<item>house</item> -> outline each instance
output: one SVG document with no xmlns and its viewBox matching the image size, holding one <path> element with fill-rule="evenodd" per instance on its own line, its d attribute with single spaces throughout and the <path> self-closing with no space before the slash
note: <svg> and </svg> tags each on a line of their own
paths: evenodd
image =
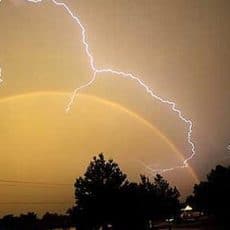
<svg viewBox="0 0 230 230">
<path fill-rule="evenodd" d="M 202 216 L 203 216 L 203 213 L 198 211 L 194 211 L 192 207 L 188 205 L 186 207 L 181 209 L 181 216 L 180 214 L 181 219 L 188 221 L 194 221 L 198 219 Z"/>
</svg>

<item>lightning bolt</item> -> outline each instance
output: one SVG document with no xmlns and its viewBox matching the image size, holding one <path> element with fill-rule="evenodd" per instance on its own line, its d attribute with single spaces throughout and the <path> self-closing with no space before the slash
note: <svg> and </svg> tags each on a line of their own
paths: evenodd
<svg viewBox="0 0 230 230">
<path fill-rule="evenodd" d="M 66 113 L 70 110 L 73 103 L 80 91 L 88 87 L 92 86 L 95 82 L 98 74 L 105 73 L 111 73 L 115 77 L 120 77 L 132 80 L 134 81 L 141 87 L 155 100 L 157 100 L 163 103 L 168 105 L 170 109 L 178 115 L 178 118 L 186 124 L 188 128 L 187 135 L 187 141 L 191 148 L 191 152 L 189 156 L 185 159 L 181 165 L 169 168 L 161 169 L 154 169 L 150 167 L 142 162 L 146 168 L 150 171 L 155 173 L 160 171 L 161 173 L 174 170 L 175 169 L 188 167 L 188 162 L 193 158 L 196 153 L 195 149 L 195 145 L 192 140 L 192 136 L 193 126 L 192 120 L 186 118 L 182 113 L 180 109 L 178 109 L 175 102 L 165 99 L 154 93 L 154 91 L 140 78 L 134 74 L 121 71 L 115 70 L 108 68 L 100 68 L 96 67 L 94 59 L 87 39 L 86 30 L 80 20 L 78 16 L 74 14 L 66 3 L 59 1 L 53 0 L 49 0 L 57 6 L 63 7 L 64 9 L 69 15 L 78 25 L 80 28 L 81 32 L 82 44 L 85 50 L 85 52 L 88 58 L 90 67 L 92 71 L 92 76 L 90 80 L 84 84 L 79 87 L 75 88 L 75 89 L 66 107 Z M 27 2 L 36 3 L 40 3 L 44 0 L 26 0 Z"/>
<path fill-rule="evenodd" d="M 230 143 L 227 147 L 227 151 L 228 149 L 230 152 Z"/>
</svg>

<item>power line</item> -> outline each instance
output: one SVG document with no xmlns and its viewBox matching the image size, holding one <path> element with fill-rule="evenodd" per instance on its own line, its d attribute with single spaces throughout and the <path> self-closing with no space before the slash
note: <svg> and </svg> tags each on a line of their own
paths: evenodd
<svg viewBox="0 0 230 230">
<path fill-rule="evenodd" d="M 19 205 L 23 204 L 24 205 L 39 205 L 43 204 L 41 205 L 47 205 L 45 204 L 49 205 L 51 204 L 54 205 L 70 204 L 74 203 L 72 202 L 74 201 L 46 201 L 36 202 L 32 202 L 16 201 L 10 201 L 8 202 L 0 202 L 0 205 L 10 205 L 14 204 Z"/>
<path fill-rule="evenodd" d="M 3 183 L 15 184 L 15 186 L 18 184 L 24 184 L 39 185 L 57 186 L 73 186 L 73 184 L 61 183 L 55 183 L 47 182 L 29 181 L 13 180 L 0 179 L 0 182 Z M 3 184 L 1 185 L 5 185 L 7 184 Z M 9 186 L 11 186 L 10 184 Z M 14 186 L 13 184 L 12 186 Z"/>
</svg>

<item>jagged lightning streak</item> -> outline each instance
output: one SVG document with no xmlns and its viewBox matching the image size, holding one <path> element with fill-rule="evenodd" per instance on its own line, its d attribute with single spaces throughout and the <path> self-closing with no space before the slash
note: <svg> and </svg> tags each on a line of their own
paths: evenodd
<svg viewBox="0 0 230 230">
<path fill-rule="evenodd" d="M 188 161 L 194 157 L 195 153 L 195 145 L 192 140 L 192 132 L 193 124 L 191 120 L 186 118 L 182 113 L 176 106 L 176 103 L 163 98 L 155 94 L 147 84 L 142 80 L 138 77 L 132 74 L 133 73 L 128 73 L 111 69 L 104 68 L 97 68 L 95 65 L 94 58 L 90 49 L 89 44 L 87 40 L 86 31 L 78 16 L 73 13 L 66 3 L 53 0 L 49 0 L 57 6 L 63 7 L 66 11 L 71 17 L 72 19 L 76 21 L 81 30 L 82 39 L 82 43 L 85 49 L 86 54 L 89 60 L 90 66 L 93 72 L 92 77 L 87 83 L 75 89 L 66 108 L 67 113 L 69 111 L 75 99 L 81 90 L 90 86 L 96 81 L 97 74 L 104 73 L 110 73 L 117 77 L 121 77 L 130 79 L 136 81 L 152 98 L 157 100 L 163 103 L 168 105 L 171 109 L 173 111 L 178 115 L 179 119 L 185 123 L 188 126 L 187 139 L 188 144 L 191 146 L 191 155 L 184 160 L 182 165 L 170 168 L 162 169 L 153 169 L 145 165 L 147 169 L 153 172 L 165 172 L 173 170 L 177 168 L 183 168 L 188 167 Z M 25 0 L 34 3 L 38 3 L 44 0 Z"/>
<path fill-rule="evenodd" d="M 227 151 L 228 149 L 230 152 L 230 143 L 227 147 Z"/>
</svg>

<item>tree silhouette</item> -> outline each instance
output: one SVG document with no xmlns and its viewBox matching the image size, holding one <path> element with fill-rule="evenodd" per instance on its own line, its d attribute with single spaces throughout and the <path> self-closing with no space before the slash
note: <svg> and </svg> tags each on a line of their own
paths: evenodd
<svg viewBox="0 0 230 230">
<path fill-rule="evenodd" d="M 116 201 L 122 186 L 126 183 L 126 175 L 122 172 L 117 164 L 112 160 L 105 160 L 103 154 L 99 154 L 99 157 L 94 157 L 86 171 L 84 177 L 80 177 L 76 180 L 75 187 L 76 207 L 74 213 L 76 221 L 76 224 L 79 229 L 90 229 L 102 227 L 106 229 L 108 225 L 114 222 L 114 218 L 116 215 L 117 205 Z"/>
<path fill-rule="evenodd" d="M 41 218 L 43 219 L 38 219 L 36 214 L 32 212 L 28 212 L 27 214 L 22 214 L 19 216 L 7 215 L 0 219 L 0 230 L 16 230 L 20 229 L 27 230 L 41 230 L 60 229 L 58 228 L 67 229 L 74 225 L 71 222 L 70 216 L 68 215 L 62 215 L 54 213 L 47 213 Z"/>
<path fill-rule="evenodd" d="M 141 209 L 143 214 L 145 218 L 145 223 L 149 223 L 149 220 L 153 222 L 160 219 L 164 219 L 165 217 L 174 216 L 176 215 L 179 210 L 179 199 L 178 199 L 180 195 L 179 192 L 176 187 L 172 188 L 167 181 L 163 179 L 162 175 L 157 174 L 154 179 L 152 183 L 148 177 L 141 175 L 141 181 L 138 188 L 141 198 L 140 196 Z"/>
<path fill-rule="evenodd" d="M 202 211 L 206 212 L 206 213 L 215 215 L 218 219 L 220 221 L 224 223 L 229 221 L 230 215 L 229 206 L 230 208 L 230 167 L 225 167 L 218 165 L 215 169 L 211 170 L 211 171 L 207 176 L 207 181 L 200 182 L 200 184 L 194 186 L 193 196 L 188 197 L 187 202 L 194 205 Z"/>
<path fill-rule="evenodd" d="M 28 230 L 32 229 L 36 229 L 37 223 L 37 216 L 36 214 L 32 212 L 28 212 L 27 214 L 21 214 L 19 218 L 19 225 L 22 226 L 22 229 Z"/>
<path fill-rule="evenodd" d="M 10 214 L 8 215 L 6 215 L 2 218 L 1 223 L 0 225 L 1 229 L 7 229 L 16 230 L 18 226 L 18 218 Z"/>
<path fill-rule="evenodd" d="M 178 197 L 179 197 L 178 189 L 170 187 L 167 181 L 163 179 L 164 178 L 157 174 L 152 183 L 149 178 L 145 176 L 141 176 L 141 183 L 131 183 L 127 180 L 126 175 L 122 172 L 117 163 L 112 160 L 106 161 L 102 153 L 98 157 L 94 157 L 86 171 L 83 177 L 79 177 L 76 181 L 75 186 L 75 190 L 76 206 L 68 212 L 72 214 L 75 221 L 77 229 L 108 229 L 109 224 L 114 230 L 122 230 L 133 229 L 131 230 L 149 229 L 149 222 L 166 217 L 169 215 L 174 215 L 178 209 L 179 205 Z"/>
<path fill-rule="evenodd" d="M 30 212 L 26 214 L 22 214 L 18 217 L 11 215 L 7 215 L 2 218 L 0 225 L 0 229 L 7 230 L 13 230 L 20 229 L 29 230 L 34 229 L 34 230 L 38 229 L 38 225 L 37 227 L 38 221 L 36 213 Z"/>
<path fill-rule="evenodd" d="M 50 213 L 48 212 L 44 214 L 41 220 L 42 229 L 55 229 L 60 228 L 60 227 L 65 229 L 66 228 L 71 227 L 71 220 L 69 215 L 63 215 L 55 213 Z"/>
<path fill-rule="evenodd" d="M 172 188 L 166 180 L 164 180 L 162 176 L 158 174 L 157 174 L 154 180 L 154 184 L 156 189 L 157 207 L 157 211 L 159 216 L 161 217 L 161 216 L 165 217 L 171 215 L 175 215 L 179 210 L 179 202 L 178 197 L 179 199 L 180 194 L 176 187 Z"/>
</svg>

